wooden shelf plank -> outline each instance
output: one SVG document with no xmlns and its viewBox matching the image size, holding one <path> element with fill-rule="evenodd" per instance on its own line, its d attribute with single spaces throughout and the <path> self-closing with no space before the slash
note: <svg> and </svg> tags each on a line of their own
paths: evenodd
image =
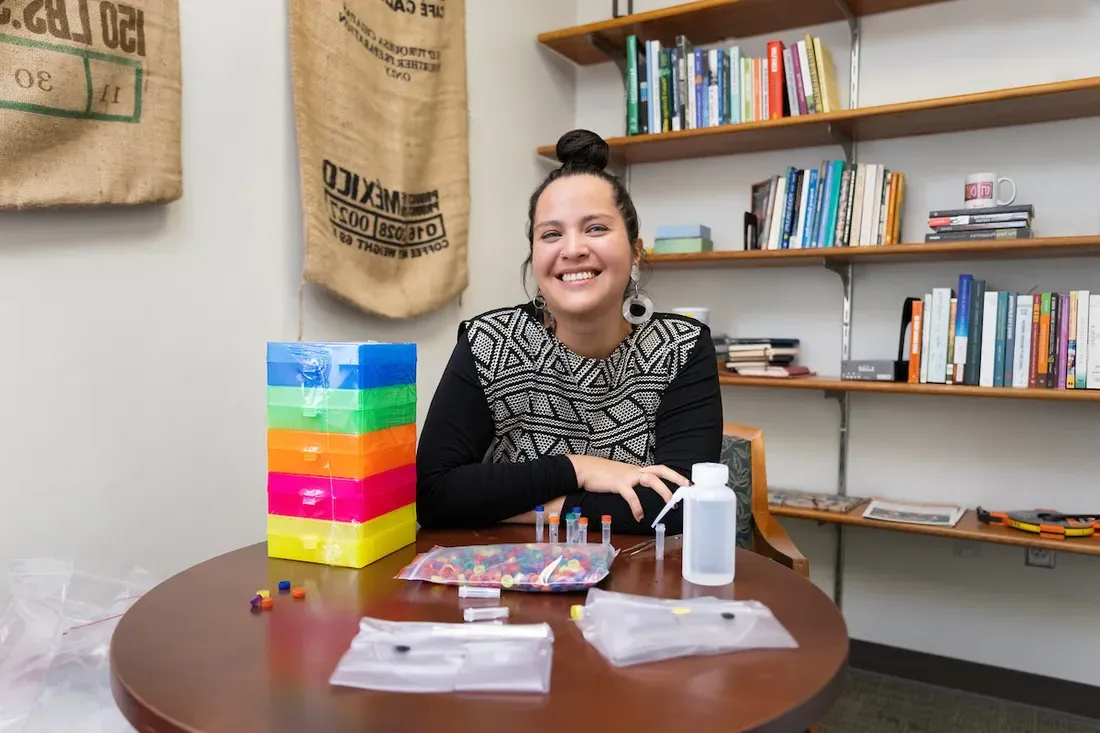
<svg viewBox="0 0 1100 733">
<path fill-rule="evenodd" d="M 682 268 L 706 266 L 744 267 L 819 266 L 826 263 L 897 263 L 917 261 L 940 261 L 978 259 L 1014 259 L 1082 257 L 1100 255 L 1100 234 L 1060 237 L 953 242 L 917 242 L 893 245 L 776 250 L 744 250 L 673 254 L 649 254 L 645 262 L 655 268 Z"/>
<path fill-rule="evenodd" d="M 674 45 L 677 34 L 683 34 L 697 46 L 735 38 L 744 38 L 826 23 L 845 21 L 837 0 L 700 0 L 695 2 L 583 25 L 542 33 L 537 37 L 540 43 L 579 65 L 597 64 L 613 60 L 589 42 L 589 35 L 597 35 L 610 47 L 625 52 L 626 37 L 632 34 L 643 40 L 659 40 L 664 45 Z M 847 0 L 855 16 L 864 16 L 940 3 L 948 0 Z"/>
<path fill-rule="evenodd" d="M 843 137 L 855 141 L 877 140 L 985 129 L 1100 116 L 1100 76 L 1050 83 L 817 114 L 673 132 L 612 138 L 607 140 L 614 162 L 624 165 L 748 153 L 834 144 Z M 538 147 L 539 155 L 556 161 L 554 145 Z"/>
<path fill-rule="evenodd" d="M 913 384 L 905 382 L 880 382 L 861 380 L 845 380 L 825 377 L 777 378 L 744 376 L 722 372 L 721 366 L 719 380 L 722 385 L 737 387 L 755 387 L 779 389 L 812 390 L 846 392 L 865 392 L 963 397 L 973 397 L 1078 402 L 1100 402 L 1100 389 L 1075 389 L 1071 390 L 1028 388 L 982 387 L 969 385 Z"/>
<path fill-rule="evenodd" d="M 833 512 L 806 508 L 772 505 L 768 508 L 773 516 L 788 517 L 892 531 L 898 531 L 949 538 L 1026 547 L 1035 547 L 1055 551 L 1092 555 L 1100 555 L 1100 539 L 1096 535 L 1086 538 L 1050 539 L 1007 527 L 986 525 L 979 522 L 975 510 L 968 510 L 954 527 L 942 527 L 899 523 L 864 518 L 862 514 L 867 505 L 863 504 L 845 513 Z"/>
</svg>

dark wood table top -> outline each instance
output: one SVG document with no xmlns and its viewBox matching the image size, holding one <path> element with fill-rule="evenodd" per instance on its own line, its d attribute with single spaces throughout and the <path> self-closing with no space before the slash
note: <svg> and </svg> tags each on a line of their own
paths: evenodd
<svg viewBox="0 0 1100 733">
<path fill-rule="evenodd" d="M 113 695 L 128 720 L 142 733 L 284 731 L 298 733 L 473 731 L 477 733 L 563 731 L 802 731 L 818 723 L 839 696 L 848 652 L 847 628 L 836 606 L 815 585 L 769 559 L 739 549 L 735 583 L 715 588 L 696 586 L 681 579 L 679 545 L 672 540 L 660 565 L 651 550 L 631 555 L 625 550 L 646 538 L 619 536 L 613 542 L 621 551 L 601 588 L 677 599 L 709 595 L 734 599 L 755 599 L 767 604 L 800 644 L 797 650 L 761 650 L 677 659 L 622 668 L 611 667 L 583 638 L 569 616 L 570 605 L 584 602 L 584 593 L 504 593 L 500 602 L 510 607 L 510 623 L 548 622 L 555 633 L 550 694 L 392 694 L 330 685 L 327 679 L 357 632 L 361 616 L 398 620 L 463 622 L 456 587 L 393 579 L 415 554 L 436 544 L 450 546 L 530 540 L 532 528 L 507 526 L 479 532 L 421 532 L 417 542 L 359 571 L 267 558 L 265 542 L 212 558 L 167 580 L 142 597 L 119 622 L 110 649 Z M 271 589 L 275 607 L 254 613 L 248 601 L 260 588 Z M 308 589 L 306 599 L 297 601 L 276 591 L 281 578 Z"/>
</svg>

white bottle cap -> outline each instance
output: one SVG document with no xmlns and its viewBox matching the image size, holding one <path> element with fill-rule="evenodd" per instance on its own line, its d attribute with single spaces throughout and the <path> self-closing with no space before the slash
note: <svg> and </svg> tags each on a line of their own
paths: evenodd
<svg viewBox="0 0 1100 733">
<path fill-rule="evenodd" d="M 729 469 L 727 465 L 722 463 L 695 463 L 692 468 L 692 475 L 691 480 L 694 485 L 723 486 L 727 484 L 729 476 Z"/>
</svg>

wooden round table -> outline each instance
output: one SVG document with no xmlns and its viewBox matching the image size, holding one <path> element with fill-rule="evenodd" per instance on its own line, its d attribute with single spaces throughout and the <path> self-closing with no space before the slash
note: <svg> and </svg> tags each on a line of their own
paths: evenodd
<svg viewBox="0 0 1100 733">
<path fill-rule="evenodd" d="M 456 587 L 393 579 L 415 554 L 436 544 L 448 546 L 531 540 L 531 527 L 506 526 L 475 532 L 420 532 L 417 542 L 359 571 L 267 558 L 265 542 L 212 558 L 169 579 L 139 599 L 119 622 L 110 647 L 113 694 L 125 717 L 142 733 L 275 731 L 293 733 L 473 731 L 477 733 L 563 731 L 803 731 L 817 724 L 839 696 L 849 647 L 845 621 L 831 600 L 807 580 L 765 557 L 738 550 L 735 583 L 715 588 L 691 585 L 681 578 L 679 544 L 670 540 L 664 561 L 658 564 L 651 549 L 631 555 L 628 548 L 646 538 L 619 536 L 612 541 L 621 551 L 601 588 L 677 599 L 704 595 L 763 601 L 799 642 L 797 650 L 764 650 L 685 658 L 621 668 L 612 667 L 583 638 L 570 619 L 569 606 L 584 602 L 584 593 L 504 593 L 500 603 L 510 606 L 510 623 L 548 622 L 555 634 L 550 694 L 395 694 L 332 686 L 327 680 L 356 633 L 362 615 L 385 619 L 463 622 Z M 253 611 L 248 600 L 261 588 L 271 589 L 274 609 Z M 307 589 L 304 601 L 276 591 L 281 578 Z"/>
</svg>

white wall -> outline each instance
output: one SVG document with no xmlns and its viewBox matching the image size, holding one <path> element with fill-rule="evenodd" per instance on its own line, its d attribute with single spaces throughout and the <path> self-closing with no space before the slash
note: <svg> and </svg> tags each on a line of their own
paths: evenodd
<svg viewBox="0 0 1100 733">
<path fill-rule="evenodd" d="M 140 210 L 11 213 L 0 215 L 0 402 L 0 564 L 14 557 L 48 555 L 79 558 L 95 565 L 136 564 L 167 575 L 218 553 L 263 540 L 265 512 L 265 342 L 297 337 L 301 224 L 286 38 L 285 4 L 264 0 L 184 0 L 182 22 L 185 196 L 178 204 Z M 518 267 L 526 253 L 526 198 L 544 172 L 533 150 L 568 127 L 574 116 L 572 69 L 536 46 L 536 33 L 573 23 L 573 6 L 508 0 L 467 0 L 471 179 L 470 286 L 463 301 L 417 321 L 388 322 L 348 309 L 321 293 L 306 290 L 303 338 L 413 340 L 420 346 L 421 419 L 455 339 L 458 319 L 523 298 Z M 0 580 L 0 609 L 7 591 Z"/>
<path fill-rule="evenodd" d="M 955 557 L 953 542 L 893 532 L 849 529 L 843 607 L 852 637 L 1100 685 L 1100 635 L 1095 633 L 1100 596 L 1100 561 L 1062 552 L 1053 571 L 1024 566 L 1024 550 L 983 544 L 978 557 Z M 1095 405 L 858 394 L 852 397 L 848 493 L 1019 509 L 1043 506 L 1085 511 L 1097 510 L 1097 411 Z M 944 4 L 863 19 L 859 103 L 863 106 L 1100 75 L 1100 7 L 1088 0 L 1036 4 L 1028 0 L 958 0 Z M 991 169 L 1016 180 L 1019 201 L 1036 204 L 1036 232 L 1054 235 L 1100 232 L 1099 119 L 862 144 L 857 148 L 860 161 L 884 163 L 907 174 L 904 228 L 908 242 L 922 240 L 928 210 L 959 206 L 964 174 Z M 823 269 L 654 271 L 648 289 L 659 307 L 710 305 L 712 329 L 740 336 L 787 335 L 802 338 L 804 362 L 822 374 L 837 374 L 840 356 L 840 280 Z M 660 224 L 701 221 L 712 227 L 717 248 L 740 249 L 740 216 L 748 207 L 749 184 L 792 166 L 808 167 L 844 155 L 837 147 L 633 166 L 630 181 L 647 242 Z M 1003 290 L 1100 288 L 1100 259 L 860 266 L 856 268 L 852 357 L 892 358 L 903 299 L 942 285 L 955 286 L 959 272 L 971 272 Z M 829 492 L 836 488 L 838 408 L 819 393 L 725 388 L 725 419 L 763 427 L 767 441 L 771 485 Z M 577 91 L 577 124 L 605 135 L 623 135 L 624 94 L 614 65 L 580 69 Z M 834 529 L 786 519 L 783 523 L 811 562 L 813 580 L 832 593 Z M 792 42 L 808 32 L 820 36 L 834 50 L 841 93 L 847 100 L 849 43 L 846 24 L 838 23 L 740 40 L 744 52 L 761 57 L 770 38 Z M 576 0 L 578 23 L 609 18 L 610 3 Z M 675 4 L 675 0 L 635 0 L 635 13 Z"/>
</svg>

